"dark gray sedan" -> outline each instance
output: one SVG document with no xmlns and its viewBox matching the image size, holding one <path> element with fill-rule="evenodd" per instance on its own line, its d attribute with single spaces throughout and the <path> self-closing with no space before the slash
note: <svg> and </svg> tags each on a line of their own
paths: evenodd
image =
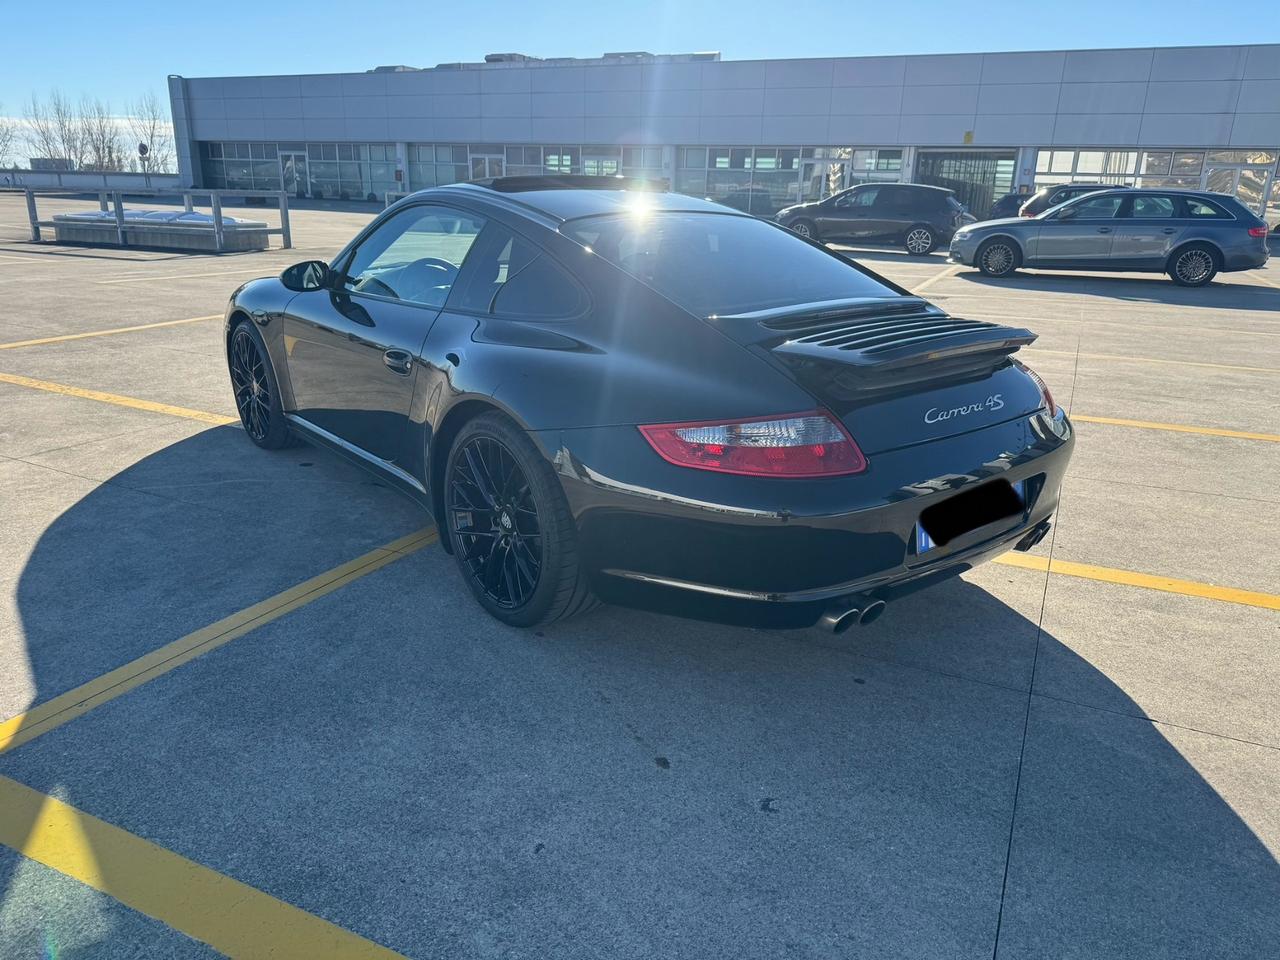
<svg viewBox="0 0 1280 960">
<path fill-rule="evenodd" d="M 1175 190 L 1116 189 L 1092 193 L 1060 205 L 1034 217 L 987 221 L 964 227 L 952 237 L 949 261 L 974 266 L 989 277 L 1005 277 L 1020 267 L 1042 269 L 1162 272 L 1182 286 L 1199 286 L 1209 283 L 1217 273 L 1261 268 L 1269 257 L 1266 223 L 1231 195 Z"/>
</svg>

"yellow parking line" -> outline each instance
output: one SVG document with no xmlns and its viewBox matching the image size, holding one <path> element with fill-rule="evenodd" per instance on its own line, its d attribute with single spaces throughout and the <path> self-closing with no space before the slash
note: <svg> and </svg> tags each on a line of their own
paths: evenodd
<svg viewBox="0 0 1280 960">
<path fill-rule="evenodd" d="M 435 529 L 424 529 L 385 545 L 172 642 L 99 677 L 0 723 L 0 754 L 22 745 L 137 687 L 394 561 L 434 543 L 438 537 Z"/>
<path fill-rule="evenodd" d="M 252 272 L 262 274 L 262 265 L 249 267 L 232 270 L 161 276 L 127 277 L 94 281 L 100 284 L 114 284 L 171 280 L 232 275 Z"/>
<path fill-rule="evenodd" d="M 166 404 L 61 384 L 13 374 L 0 373 L 0 382 L 114 405 L 190 419 L 214 425 L 226 425 L 240 422 L 237 418 Z"/>
<path fill-rule="evenodd" d="M 1107 567 L 1015 553 L 1008 553 L 994 559 L 996 563 L 1027 569 L 1178 594 L 1280 611 L 1280 595 L 1258 592 Z"/>
<path fill-rule="evenodd" d="M 230 877 L 195 862 L 9 778 L 0 776 L 0 844 L 93 888 L 231 957 L 297 958 L 301 960 L 391 960 L 402 955 Z"/>
<path fill-rule="evenodd" d="M 1091 416 L 1073 413 L 1070 418 L 1074 422 L 1079 422 L 1158 430 L 1270 442 L 1280 442 L 1280 435 L 1197 426 L 1116 418 Z"/>
<path fill-rule="evenodd" d="M 1027 352 L 1035 354 L 1045 354 L 1130 362 L 1190 366 L 1194 367 L 1276 374 L 1280 374 L 1280 368 L 1251 366 L 1134 356 L 1056 350 L 1036 347 L 1026 347 Z"/>
<path fill-rule="evenodd" d="M 4 350 L 106 336 L 159 328 L 175 326 L 222 318 L 223 314 L 217 314 L 191 318 L 165 321 L 124 327 L 4 343 L 0 343 L 0 350 Z"/>
<path fill-rule="evenodd" d="M 940 281 L 954 276 L 963 269 L 962 265 L 955 265 L 942 271 L 913 288 L 910 292 L 917 295 L 928 288 Z"/>
</svg>

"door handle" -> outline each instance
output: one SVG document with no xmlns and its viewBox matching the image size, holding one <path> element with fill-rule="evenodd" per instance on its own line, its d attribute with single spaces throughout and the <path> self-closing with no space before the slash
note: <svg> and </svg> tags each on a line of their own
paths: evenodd
<svg viewBox="0 0 1280 960">
<path fill-rule="evenodd" d="M 384 364 L 394 373 L 404 376 L 410 375 L 412 365 L 412 356 L 407 351 L 392 349 L 384 352 L 383 357 Z"/>
<path fill-rule="evenodd" d="M 1165 228 L 1161 231 L 1165 234 L 1173 234 L 1176 232 L 1176 228 L 1169 227 Z"/>
<path fill-rule="evenodd" d="M 1108 233 L 1112 232 L 1112 227 L 1105 226 L 1097 228 L 1097 232 L 1102 233 Z"/>
</svg>

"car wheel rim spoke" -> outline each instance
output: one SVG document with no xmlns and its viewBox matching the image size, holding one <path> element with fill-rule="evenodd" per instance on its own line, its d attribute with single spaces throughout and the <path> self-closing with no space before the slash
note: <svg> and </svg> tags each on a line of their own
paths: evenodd
<svg viewBox="0 0 1280 960">
<path fill-rule="evenodd" d="M 500 607 L 514 609 L 526 604 L 538 586 L 542 564 L 542 539 L 538 512 L 526 476 L 512 452 L 501 442 L 489 437 L 474 437 L 454 456 L 448 486 L 447 516 L 461 563 L 487 597 Z"/>
<path fill-rule="evenodd" d="M 910 233 L 907 240 L 908 248 L 913 252 L 919 253 L 927 249 L 929 245 L 929 237 L 928 233 L 922 230 L 915 230 Z"/>
<path fill-rule="evenodd" d="M 1208 255 L 1200 251 L 1193 251 L 1182 255 L 1177 263 L 1176 270 L 1179 278 L 1187 282 L 1198 282 L 1203 280 L 1208 274 L 1211 268 L 1211 261 Z"/>
<path fill-rule="evenodd" d="M 983 263 L 991 273 L 1002 273 L 1008 269 L 1012 261 L 1012 254 L 1008 247 L 1001 245 L 994 245 L 987 248 L 983 256 Z"/>
</svg>

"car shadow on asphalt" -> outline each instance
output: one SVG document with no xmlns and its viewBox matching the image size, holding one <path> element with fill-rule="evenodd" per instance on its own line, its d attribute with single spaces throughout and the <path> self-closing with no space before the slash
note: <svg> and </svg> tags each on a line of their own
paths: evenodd
<svg viewBox="0 0 1280 960">
<path fill-rule="evenodd" d="M 492 623 L 472 602 L 448 558 L 435 548 L 397 562 L 0 757 L 0 772 L 410 955 L 729 956 L 990 957 L 1003 897 L 1000 956 L 1275 956 L 1280 867 L 1243 819 L 1136 705 L 1106 712 L 1026 693 L 1037 657 L 1068 663 L 1097 687 L 1111 683 L 1007 602 L 963 579 L 897 601 L 877 624 L 842 636 L 732 628 L 613 607 L 537 632 Z M 411 504 L 324 452 L 308 448 L 266 455 L 231 427 L 199 433 L 143 458 L 71 505 L 44 531 L 22 567 L 15 591 L 26 698 L 34 705 L 422 524 Z M 65 959 L 154 953 L 153 945 L 113 941 L 122 921 L 66 896 L 55 904 L 32 902 L 29 873 L 11 856 L 0 860 L 0 956 L 38 955 L 51 937 Z M 265 796 L 259 781 L 274 743 L 290 744 Z M 350 809 L 382 810 L 369 824 L 342 819 Z M 102 890 L 126 885 L 103 866 Z M 448 892 L 427 895 L 436 878 L 449 878 Z"/>
<path fill-rule="evenodd" d="M 1114 300 L 1173 306 L 1197 307 L 1227 310 L 1244 310 L 1280 313 L 1280 290 L 1242 282 L 1232 282 L 1223 275 L 1206 286 L 1196 288 L 1180 287 L 1164 276 L 1111 275 L 1037 272 L 1021 271 L 1005 278 L 989 278 L 975 270 L 966 268 L 953 279 L 995 292 L 1009 291 L 1098 295 Z"/>
</svg>

